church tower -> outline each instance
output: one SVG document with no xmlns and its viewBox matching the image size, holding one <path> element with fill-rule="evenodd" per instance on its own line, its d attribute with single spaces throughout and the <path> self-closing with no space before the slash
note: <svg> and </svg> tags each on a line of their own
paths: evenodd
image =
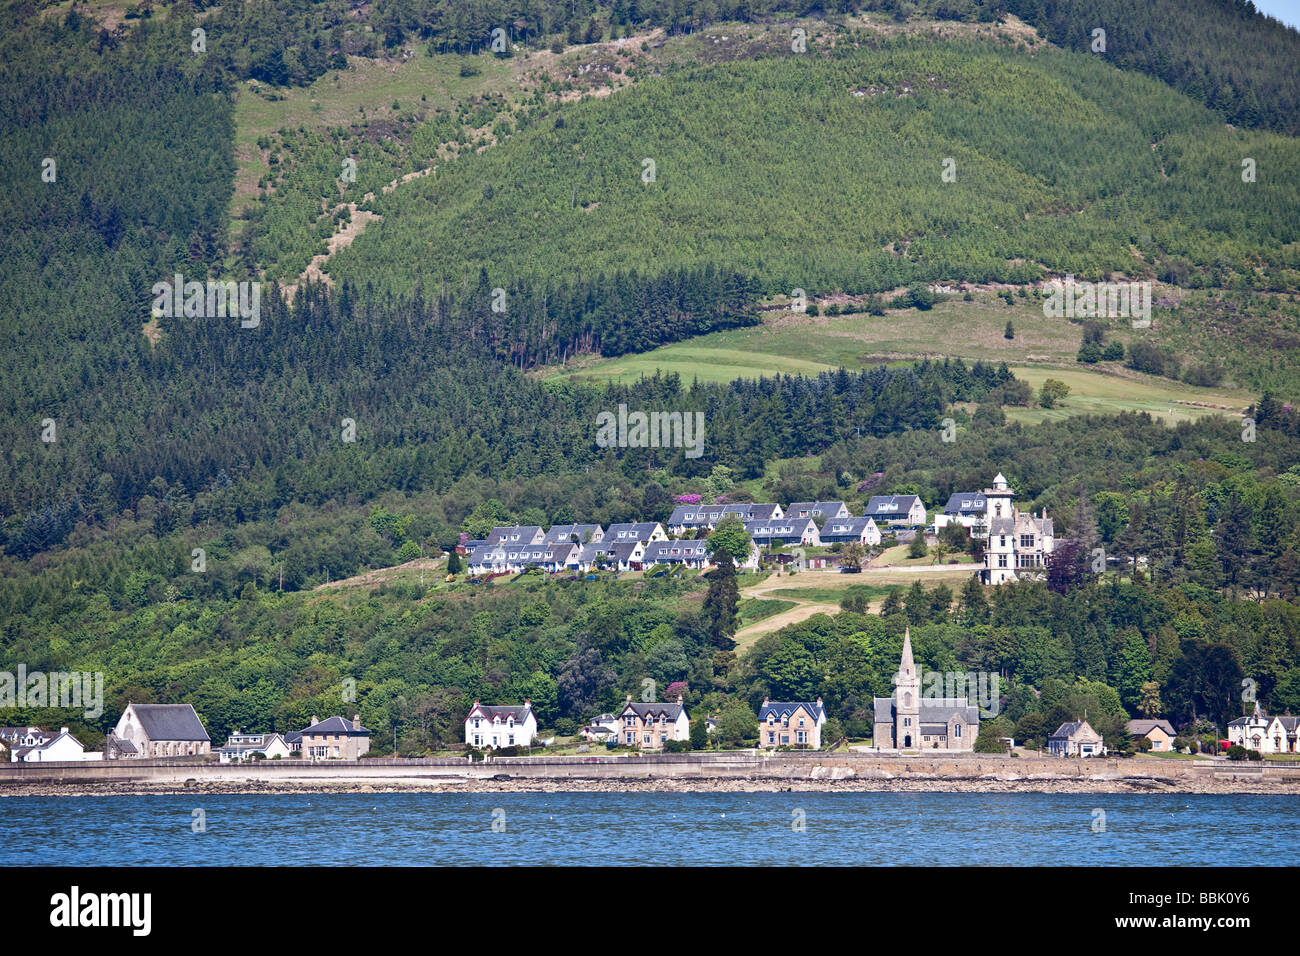
<svg viewBox="0 0 1300 956">
<path fill-rule="evenodd" d="M 899 671 L 895 676 L 895 712 L 894 749 L 920 749 L 920 724 L 919 720 L 920 698 L 920 680 L 916 670 L 910 638 L 910 627 L 905 629 L 905 634 Z"/>
</svg>

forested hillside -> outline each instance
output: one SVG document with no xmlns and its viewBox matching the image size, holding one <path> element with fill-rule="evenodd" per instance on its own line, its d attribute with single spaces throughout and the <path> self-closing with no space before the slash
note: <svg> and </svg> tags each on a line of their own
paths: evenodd
<svg viewBox="0 0 1300 956">
<path fill-rule="evenodd" d="M 1153 80 L 1118 71 L 1092 56 L 1048 51 L 1032 55 L 984 45 L 897 41 L 873 50 L 842 40 L 828 57 L 788 55 L 670 72 L 607 97 L 569 106 L 481 154 L 460 159 L 367 205 L 385 217 L 329 263 L 332 275 L 397 287 L 463 282 L 483 268 L 499 280 L 617 270 L 630 261 L 649 273 L 705 262 L 755 275 L 768 295 L 792 290 L 872 292 L 916 281 L 1022 282 L 1064 272 L 1097 279 L 1109 272 L 1288 288 L 1298 262 L 1293 244 L 1300 219 L 1300 157 L 1293 140 L 1268 133 L 1227 130 L 1212 114 Z M 1242 180 L 1242 157 L 1253 157 L 1260 172 L 1253 184 Z M 653 161 L 653 182 L 642 175 Z"/>
<path fill-rule="evenodd" d="M 906 621 L 926 667 L 999 671 L 1009 682 L 1009 719 L 1092 706 L 1117 721 L 1157 682 L 1161 710 L 1182 722 L 1229 717 L 1244 673 L 1271 709 L 1300 706 L 1300 421 L 1293 407 L 1265 393 L 1249 410 L 1250 439 L 1236 416 L 1167 427 L 1144 415 L 1090 417 L 1027 428 L 1004 420 L 1031 390 L 1001 362 L 962 362 L 959 336 L 933 361 L 859 359 L 862 370 L 698 385 L 666 373 L 623 385 L 542 382 L 537 369 L 588 352 L 618 357 L 724 328 L 760 332 L 759 314 L 796 290 L 836 297 L 904 288 L 916 311 L 881 322 L 924 322 L 933 282 L 1027 283 L 1050 274 L 1145 277 L 1210 290 L 1172 328 L 1182 341 L 1236 334 L 1234 365 L 1260 350 L 1258 383 L 1295 335 L 1292 309 L 1300 283 L 1300 154 L 1295 143 L 1294 35 L 1212 0 L 1144 12 L 1103 4 L 1108 54 L 1083 52 L 1084 4 L 1023 4 L 1020 14 L 1066 50 L 1007 37 L 979 42 L 890 31 L 921 16 L 993 23 L 1017 2 L 891 0 L 828 10 L 786 0 L 588 4 L 263 2 L 52 11 L 10 3 L 13 30 L 0 39 L 0 207 L 8 230 L 0 244 L 0 669 L 104 670 L 110 700 L 89 744 L 127 699 L 194 702 L 216 738 L 237 727 L 289 729 L 337 708 L 339 682 L 353 677 L 366 724 L 398 732 L 408 753 L 447 743 L 471 700 L 533 698 L 545 723 L 564 728 L 653 679 L 687 679 L 704 712 L 775 696 L 823 696 L 845 731 L 869 732 L 871 693 L 886 693 Z M 498 524 L 664 520 L 678 495 L 783 502 L 918 493 L 931 505 L 1003 471 L 1026 508 L 1049 509 L 1064 547 L 1048 583 L 896 595 L 878 616 L 853 610 L 766 637 L 738 660 L 719 614 L 694 577 L 475 585 L 459 580 L 333 596 L 310 588 L 443 549 Z M 467 85 L 430 108 L 385 97 L 368 118 L 241 141 L 275 172 L 247 182 L 248 232 L 230 231 L 237 166 L 235 106 L 378 62 L 395 71 L 404 58 L 454 56 L 442 72 L 473 81 L 491 28 L 503 20 L 520 57 L 654 28 L 679 37 L 724 20 L 779 26 L 741 57 L 670 63 L 637 44 L 625 87 L 578 101 L 573 83 L 535 75 L 518 111 L 502 93 Z M 705 413 L 705 450 L 597 448 L 596 415 L 620 406 Z M 151 315 L 153 286 L 174 276 L 264 281 L 259 320 Z M 325 265 L 332 282 L 282 292 L 353 209 L 382 216 Z M 787 17 L 815 27 L 806 55 L 790 50 Z M 1101 546 L 1120 569 L 1097 576 L 1083 559 Z M 437 159 L 436 171 L 384 192 L 387 182 Z M 59 723 L 58 714 L 25 710 L 0 721 Z M 355 182 L 337 181 L 343 157 L 359 161 Z"/>
</svg>

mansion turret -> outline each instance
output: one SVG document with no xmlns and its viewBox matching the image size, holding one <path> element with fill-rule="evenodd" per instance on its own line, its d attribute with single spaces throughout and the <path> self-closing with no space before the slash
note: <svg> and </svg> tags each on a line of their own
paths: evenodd
<svg viewBox="0 0 1300 956">
<path fill-rule="evenodd" d="M 1017 580 L 1028 574 L 1045 573 L 1047 556 L 1054 550 L 1053 520 L 1047 517 L 1045 509 L 1036 518 L 1032 513 L 1019 511 L 1013 504 L 1014 491 L 1010 488 L 1003 474 L 999 473 L 995 478 L 993 487 L 984 490 L 988 536 L 981 579 L 983 583 L 994 585 Z"/>
</svg>

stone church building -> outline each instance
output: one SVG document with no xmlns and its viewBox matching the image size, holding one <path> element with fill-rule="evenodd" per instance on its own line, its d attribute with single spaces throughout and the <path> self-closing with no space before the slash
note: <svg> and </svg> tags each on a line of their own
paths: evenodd
<svg viewBox="0 0 1300 956">
<path fill-rule="evenodd" d="M 874 698 L 874 721 L 873 740 L 876 749 L 900 751 L 973 751 L 979 723 L 978 708 L 970 704 L 967 698 L 923 698 L 921 691 L 921 681 L 914 663 L 909 627 L 905 632 L 899 671 L 895 677 L 895 693 L 889 698 Z"/>
</svg>

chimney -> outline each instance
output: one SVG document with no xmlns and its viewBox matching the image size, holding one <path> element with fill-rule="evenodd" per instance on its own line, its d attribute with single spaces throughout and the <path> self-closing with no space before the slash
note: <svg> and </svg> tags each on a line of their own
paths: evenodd
<svg viewBox="0 0 1300 956">
<path fill-rule="evenodd" d="M 531 706 L 531 701 L 529 698 L 525 698 L 524 704 L 525 708 L 530 708 Z"/>
<path fill-rule="evenodd" d="M 355 714 L 352 720 L 352 727 L 354 731 L 361 729 L 361 723 L 360 719 L 359 714 Z"/>
<path fill-rule="evenodd" d="M 679 693 L 676 702 L 679 706 L 683 704 L 683 695 Z"/>
<path fill-rule="evenodd" d="M 630 705 L 632 701 L 632 695 L 629 693 L 626 698 L 626 703 Z"/>
<path fill-rule="evenodd" d="M 816 704 L 820 707 L 824 706 L 823 705 L 823 701 L 822 697 L 819 696 L 816 700 Z"/>
<path fill-rule="evenodd" d="M 767 695 L 766 694 L 763 700 L 762 706 L 766 706 L 768 705 L 770 701 Z"/>
<path fill-rule="evenodd" d="M 60 731 L 61 735 L 65 735 L 69 733 L 69 728 L 67 727 L 61 727 Z"/>
<path fill-rule="evenodd" d="M 310 721 L 309 726 L 313 726 L 319 722 L 319 718 L 314 714 L 313 714 Z"/>
</svg>

